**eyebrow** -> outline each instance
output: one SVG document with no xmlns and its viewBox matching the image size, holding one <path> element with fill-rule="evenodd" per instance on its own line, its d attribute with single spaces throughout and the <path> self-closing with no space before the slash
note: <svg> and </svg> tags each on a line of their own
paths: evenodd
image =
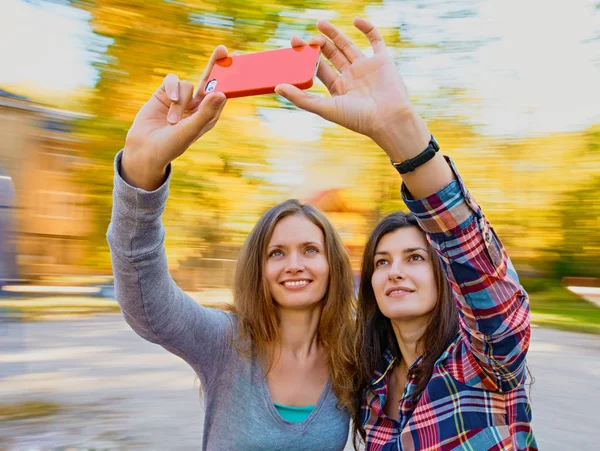
<svg viewBox="0 0 600 451">
<path fill-rule="evenodd" d="M 418 250 L 425 251 L 423 252 L 428 252 L 427 249 L 420 247 L 415 247 L 411 248 L 407 248 L 402 251 L 404 253 L 409 253 L 414 252 Z M 375 256 L 380 255 L 388 255 L 391 253 L 389 252 L 384 250 L 382 251 L 375 252 Z"/>
<path fill-rule="evenodd" d="M 305 242 L 300 244 L 301 248 L 302 247 L 310 245 L 313 245 L 321 247 L 325 246 L 324 245 L 320 243 L 316 242 L 308 241 L 310 242 Z M 275 248 L 284 248 L 289 247 L 288 245 L 280 244 L 275 244 L 268 246 L 268 249 Z"/>
</svg>

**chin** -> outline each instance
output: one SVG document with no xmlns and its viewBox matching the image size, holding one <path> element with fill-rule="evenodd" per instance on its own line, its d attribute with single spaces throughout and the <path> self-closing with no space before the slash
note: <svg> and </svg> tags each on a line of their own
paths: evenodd
<svg viewBox="0 0 600 451">
<path fill-rule="evenodd" d="M 322 303 L 319 301 L 315 302 L 292 302 L 276 303 L 281 308 L 288 310 L 302 311 L 303 310 L 311 310 L 320 305 Z"/>
<path fill-rule="evenodd" d="M 322 299 L 317 299 L 316 301 L 314 297 L 309 298 L 303 297 L 299 297 L 295 298 L 292 296 L 287 296 L 280 301 L 276 300 L 277 305 L 283 308 L 293 310 L 301 310 L 310 309 L 322 303 Z"/>
<path fill-rule="evenodd" d="M 385 309 L 380 309 L 384 316 L 391 320 L 407 320 L 414 319 L 429 315 L 430 312 L 423 311 L 418 309 L 402 308 L 392 308 Z"/>
</svg>

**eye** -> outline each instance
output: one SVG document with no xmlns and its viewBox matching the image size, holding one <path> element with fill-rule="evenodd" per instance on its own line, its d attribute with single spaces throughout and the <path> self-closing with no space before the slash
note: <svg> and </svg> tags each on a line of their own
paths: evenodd
<svg viewBox="0 0 600 451">
<path fill-rule="evenodd" d="M 379 259 L 375 261 L 375 267 L 378 267 L 386 264 L 389 262 L 385 259 Z"/>
<path fill-rule="evenodd" d="M 283 252 L 281 250 L 277 249 L 276 249 L 272 251 L 271 251 L 268 256 L 271 257 L 278 257 L 283 256 Z"/>
<path fill-rule="evenodd" d="M 310 246 L 306 248 L 306 253 L 319 253 L 319 249 L 317 247 L 313 246 Z"/>
<path fill-rule="evenodd" d="M 425 260 L 424 257 L 419 254 L 412 254 L 409 258 L 408 260 L 411 261 L 423 261 Z"/>
</svg>

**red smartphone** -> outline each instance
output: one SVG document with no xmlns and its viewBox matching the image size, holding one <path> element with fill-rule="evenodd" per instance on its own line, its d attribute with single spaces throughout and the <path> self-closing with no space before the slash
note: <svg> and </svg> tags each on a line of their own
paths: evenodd
<svg viewBox="0 0 600 451">
<path fill-rule="evenodd" d="M 307 89 L 311 87 L 320 61 L 320 47 L 316 45 L 304 45 L 306 46 L 295 47 L 227 57 L 216 61 L 204 89 L 205 94 L 212 92 L 222 92 L 229 98 L 274 93 L 274 89 L 278 84 L 285 83 L 291 84 L 301 89 Z"/>
</svg>

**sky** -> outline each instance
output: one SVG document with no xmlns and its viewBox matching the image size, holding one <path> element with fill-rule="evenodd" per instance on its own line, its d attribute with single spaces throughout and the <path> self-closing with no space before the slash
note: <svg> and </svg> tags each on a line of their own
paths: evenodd
<svg viewBox="0 0 600 451">
<path fill-rule="evenodd" d="M 582 129 L 600 121 L 600 12 L 595 0 L 414 0 L 388 1 L 381 6 L 371 7 L 356 13 L 372 19 L 377 26 L 397 26 L 404 39 L 420 44 L 420 48 L 398 50 L 394 56 L 411 93 L 434 103 L 435 111 L 444 114 L 465 116 L 478 126 L 480 132 L 495 135 L 524 136 Z M 44 89 L 70 92 L 81 86 L 95 86 L 97 74 L 91 63 L 95 56 L 84 44 L 95 39 L 88 22 L 89 14 L 66 6 L 31 3 L 20 0 L 1 0 L 0 5 L 0 84 L 25 83 Z M 452 99 L 439 99 L 438 91 L 442 88 L 466 89 L 469 97 L 477 98 L 479 102 L 462 103 Z M 303 117 L 309 113 L 295 112 L 317 128 L 315 133 L 291 138 L 318 139 L 320 121 Z M 272 114 L 264 119 L 279 130 L 285 117 Z"/>
<path fill-rule="evenodd" d="M 403 37 L 417 44 L 441 45 L 440 49 L 413 49 L 404 52 L 400 59 L 400 67 L 411 93 L 424 95 L 440 87 L 467 88 L 471 96 L 481 99 L 480 107 L 467 106 L 465 112 L 481 123 L 486 133 L 524 135 L 581 129 L 600 121 L 600 90 L 598 86 L 600 78 L 600 11 L 595 0 L 491 0 L 474 1 L 454 0 L 443 1 L 403 0 L 386 3 L 385 7 L 374 11 L 373 18 L 377 23 L 386 21 L 405 23 L 401 28 Z M 461 17 L 457 17 L 456 11 L 462 11 Z"/>
<path fill-rule="evenodd" d="M 38 5 L 25 2 L 21 0 L 1 0 L 0 8 L 0 83 L 17 83 L 32 84 L 43 89 L 66 91 L 73 91 L 79 86 L 93 86 L 97 79 L 97 71 L 90 65 L 94 55 L 84 47 L 84 43 L 95 37 L 88 24 L 89 14 L 75 8 L 51 4 Z"/>
</svg>

